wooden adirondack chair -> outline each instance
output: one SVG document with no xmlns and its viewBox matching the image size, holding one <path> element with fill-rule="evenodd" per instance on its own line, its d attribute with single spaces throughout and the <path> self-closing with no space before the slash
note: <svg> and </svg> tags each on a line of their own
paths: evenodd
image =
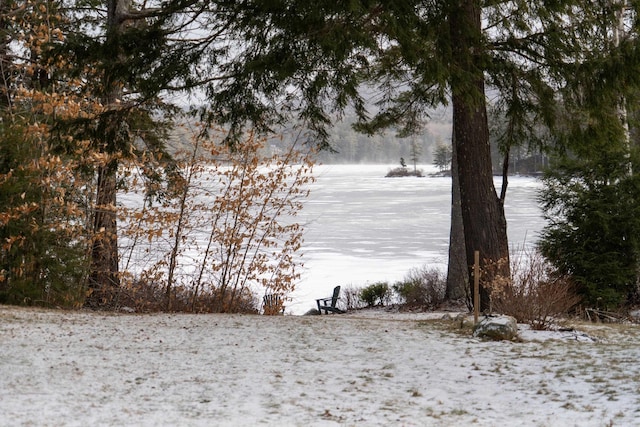
<svg viewBox="0 0 640 427">
<path fill-rule="evenodd" d="M 316 300 L 319 313 L 320 315 L 324 310 L 325 314 L 334 313 L 344 313 L 344 311 L 336 307 L 337 302 L 339 298 L 340 286 L 336 286 L 333 291 L 333 295 L 330 297 L 318 299 Z"/>
</svg>

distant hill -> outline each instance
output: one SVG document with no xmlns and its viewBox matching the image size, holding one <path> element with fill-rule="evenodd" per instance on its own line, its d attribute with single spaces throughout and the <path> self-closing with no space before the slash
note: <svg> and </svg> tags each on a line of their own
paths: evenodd
<svg viewBox="0 0 640 427">
<path fill-rule="evenodd" d="M 332 150 L 326 150 L 319 153 L 318 161 L 324 164 L 343 164 L 366 163 L 389 164 L 399 163 L 400 158 L 411 159 L 411 148 L 412 138 L 416 139 L 420 148 L 420 157 L 418 163 L 427 164 L 432 162 L 432 148 L 437 141 L 450 141 L 451 135 L 451 118 L 445 109 L 434 111 L 432 120 L 425 125 L 425 130 L 421 134 L 408 138 L 398 138 L 393 130 L 371 136 L 364 135 L 354 130 L 352 125 L 356 119 L 352 116 L 347 116 L 342 120 L 334 124 L 328 131 Z M 185 119 L 183 123 L 172 130 L 167 145 L 168 153 L 175 154 L 186 150 L 190 151 L 193 144 L 192 135 L 197 131 L 196 126 Z M 269 140 L 268 146 L 268 152 L 277 152 L 289 145 L 296 136 L 283 131 L 283 134 Z"/>
</svg>

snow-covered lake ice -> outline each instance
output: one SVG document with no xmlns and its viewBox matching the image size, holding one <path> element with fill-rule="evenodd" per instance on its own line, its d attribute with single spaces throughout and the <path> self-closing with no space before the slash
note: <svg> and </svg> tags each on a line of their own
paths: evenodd
<svg viewBox="0 0 640 427">
<path fill-rule="evenodd" d="M 301 314 L 314 306 L 316 298 L 329 296 L 334 285 L 361 286 L 378 281 L 394 282 L 401 279 L 413 268 L 427 265 L 442 269 L 446 268 L 450 225 L 451 179 L 447 177 L 423 177 L 385 178 L 386 173 L 395 166 L 381 165 L 325 165 L 315 167 L 316 182 L 311 186 L 311 193 L 299 218 L 305 225 L 305 241 L 303 247 L 305 266 L 303 276 L 287 307 L 287 313 Z M 505 207 L 510 243 L 515 250 L 534 244 L 544 223 L 535 197 L 542 184 L 533 177 L 510 177 Z M 436 171 L 432 166 L 419 166 L 427 173 Z M 497 177 L 494 183 L 498 189 L 502 179 Z"/>
</svg>

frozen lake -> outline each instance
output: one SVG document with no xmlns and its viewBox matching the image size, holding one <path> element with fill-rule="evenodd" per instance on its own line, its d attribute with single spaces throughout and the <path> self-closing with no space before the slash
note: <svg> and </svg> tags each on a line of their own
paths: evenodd
<svg viewBox="0 0 640 427">
<path fill-rule="evenodd" d="M 446 269 L 450 222 L 451 179 L 446 177 L 430 178 L 385 178 L 386 172 L 396 166 L 374 165 L 327 165 L 314 168 L 317 180 L 311 187 L 311 193 L 299 218 L 305 225 L 305 239 L 303 247 L 305 265 L 303 276 L 287 307 L 287 313 L 302 314 L 314 306 L 316 298 L 329 296 L 334 286 L 361 286 L 381 280 L 392 282 L 402 279 L 410 269 L 426 265 Z M 533 244 L 544 224 L 535 194 L 542 184 L 532 177 L 510 177 L 505 207 L 510 244 L 514 249 Z M 434 171 L 433 166 L 421 166 L 426 173 Z M 501 179 L 496 177 L 496 187 L 500 185 Z"/>
<path fill-rule="evenodd" d="M 446 269 L 450 223 L 451 179 L 446 177 L 424 177 L 384 178 L 388 171 L 394 167 L 385 165 L 328 165 L 314 167 L 315 182 L 310 187 L 311 192 L 296 220 L 303 224 L 304 232 L 302 276 L 286 305 L 286 313 L 303 314 L 315 305 L 315 299 L 329 296 L 335 285 L 360 287 L 377 281 L 395 282 L 405 277 L 412 268 L 426 266 Z M 532 177 L 511 177 L 505 207 L 512 251 L 534 243 L 543 225 L 543 220 L 535 199 L 541 182 Z M 195 195 L 196 208 L 191 214 L 190 232 L 182 245 L 178 266 L 180 275 L 188 281 L 193 278 L 209 238 L 207 213 L 214 202 L 213 191 Z M 166 260 L 172 244 L 168 236 L 163 235 L 147 240 L 146 233 L 134 242 L 130 236 L 120 236 L 122 271 L 140 272 L 143 268 L 152 270 L 159 261 Z M 142 209 L 142 192 L 120 194 L 120 202 L 129 208 Z M 421 166 L 427 173 L 436 170 L 431 166 Z M 203 189 L 209 188 L 205 179 L 202 184 Z M 496 186 L 500 186 L 500 178 L 496 178 Z"/>
</svg>

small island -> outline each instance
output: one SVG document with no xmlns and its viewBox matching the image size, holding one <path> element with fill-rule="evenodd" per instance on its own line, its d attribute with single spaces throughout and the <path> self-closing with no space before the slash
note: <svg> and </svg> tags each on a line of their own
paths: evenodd
<svg viewBox="0 0 640 427">
<path fill-rule="evenodd" d="M 404 158 L 400 157 L 400 165 L 402 166 L 390 170 L 385 177 L 406 177 L 410 176 L 419 177 L 424 177 L 422 170 L 417 169 L 415 162 L 413 170 L 409 170 L 406 165 Z"/>
<path fill-rule="evenodd" d="M 407 177 L 409 176 L 422 177 L 424 176 L 421 170 L 409 170 L 408 168 L 404 167 L 398 167 L 389 171 L 385 177 Z"/>
</svg>

